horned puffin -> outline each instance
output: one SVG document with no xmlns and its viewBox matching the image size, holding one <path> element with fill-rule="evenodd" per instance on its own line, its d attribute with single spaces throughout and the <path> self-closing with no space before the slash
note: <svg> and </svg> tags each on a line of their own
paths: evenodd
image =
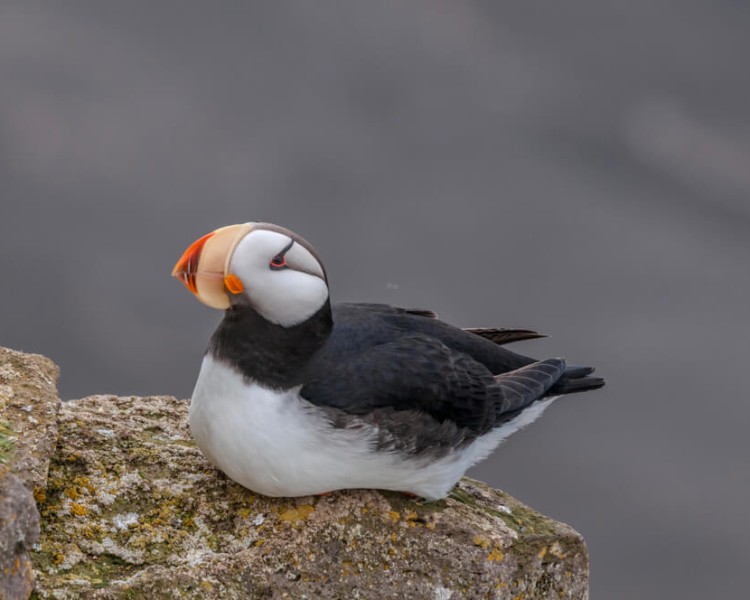
<svg viewBox="0 0 750 600">
<path fill-rule="evenodd" d="M 239 484 L 265 496 L 304 496 L 351 488 L 371 488 L 401 491 L 428 499 L 444 498 L 467 469 L 488 456 L 505 437 L 534 421 L 557 396 L 602 387 L 605 380 L 591 376 L 593 367 L 568 367 L 561 357 L 538 361 L 504 348 L 505 342 L 544 337 L 528 329 L 461 329 L 440 321 L 433 312 L 362 303 L 331 304 L 326 269 L 312 245 L 292 231 L 270 223 L 252 222 L 222 227 L 196 240 L 182 255 L 172 272 L 203 304 L 226 311 L 205 353 L 189 408 L 191 434 L 208 460 Z"/>
</svg>

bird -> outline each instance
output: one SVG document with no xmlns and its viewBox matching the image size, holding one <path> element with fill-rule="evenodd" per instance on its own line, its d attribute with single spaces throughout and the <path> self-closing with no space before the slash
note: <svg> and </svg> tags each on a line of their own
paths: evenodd
<svg viewBox="0 0 750 600">
<path fill-rule="evenodd" d="M 218 228 L 188 246 L 171 273 L 206 306 L 225 311 L 203 358 L 189 408 L 190 432 L 204 456 L 231 479 L 254 492 L 271 497 L 294 497 L 326 494 L 336 490 L 365 488 L 396 491 L 434 501 L 446 497 L 468 468 L 486 458 L 505 437 L 536 420 L 553 400 L 563 395 L 603 387 L 604 379 L 592 376 L 593 367 L 568 366 L 563 358 L 536 360 L 505 348 L 506 343 L 545 337 L 533 330 L 505 328 L 459 328 L 440 320 L 432 310 L 400 308 L 378 303 L 331 303 L 326 269 L 315 248 L 301 236 L 281 226 L 263 222 L 250 222 Z"/>
</svg>

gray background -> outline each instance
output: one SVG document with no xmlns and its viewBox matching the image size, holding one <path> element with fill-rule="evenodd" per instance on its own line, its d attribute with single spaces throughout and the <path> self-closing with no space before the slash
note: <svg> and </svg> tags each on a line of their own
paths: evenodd
<svg viewBox="0 0 750 600">
<path fill-rule="evenodd" d="M 750 215 L 750 4 L 727 0 L 599 2 L 389 1 L 145 2 L 41 2 L 4 0 L 0 5 L 0 344 L 46 354 L 62 366 L 61 393 L 65 399 L 94 393 L 190 395 L 203 347 L 221 315 L 200 305 L 168 273 L 188 243 L 219 225 L 262 219 L 286 225 L 313 241 L 326 261 L 334 298 L 431 307 L 455 325 L 531 326 L 553 337 L 517 345 L 524 352 L 595 364 L 610 384 L 601 392 L 567 398 L 494 454 L 473 473 L 584 533 L 591 551 L 593 599 L 745 597 L 750 570 L 748 340 Z"/>
</svg>

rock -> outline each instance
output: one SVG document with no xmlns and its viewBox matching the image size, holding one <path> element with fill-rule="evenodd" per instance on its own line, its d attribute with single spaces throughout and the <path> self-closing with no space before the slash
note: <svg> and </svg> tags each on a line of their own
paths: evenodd
<svg viewBox="0 0 750 600">
<path fill-rule="evenodd" d="M 40 598 L 422 598 L 452 600 L 467 598 L 587 598 L 588 560 L 583 538 L 569 527 L 546 518 L 504 494 L 465 478 L 447 500 L 429 503 L 392 493 L 367 490 L 338 492 L 324 497 L 269 499 L 238 486 L 208 464 L 190 438 L 187 423 L 187 402 L 164 396 L 147 398 L 95 396 L 63 404 L 60 414 L 60 443 L 51 462 L 45 495 L 39 497 L 43 521 L 39 550 L 33 554 Z"/>
<path fill-rule="evenodd" d="M 0 598 L 6 600 L 27 599 L 33 588 L 32 567 L 28 552 L 39 537 L 39 515 L 32 495 L 19 478 L 10 473 L 8 467 L 4 465 L 0 467 Z"/>
<path fill-rule="evenodd" d="M 39 536 L 39 514 L 31 491 L 35 489 L 40 492 L 46 488 L 47 470 L 57 441 L 57 415 L 60 404 L 55 385 L 59 369 L 47 358 L 0 348 L 0 599 L 26 599 L 33 588 L 32 566 L 27 553 Z"/>
<path fill-rule="evenodd" d="M 210 466 L 190 438 L 187 423 L 187 402 L 164 396 L 143 398 L 95 396 L 61 404 L 54 389 L 58 370 L 47 358 L 0 348 L 0 598 L 27 598 L 33 584 L 27 553 L 38 535 L 38 515 L 29 491 L 33 488 L 42 516 L 41 535 L 31 554 L 36 579 L 35 590 L 40 598 L 426 598 L 438 600 L 484 598 L 587 598 L 588 558 L 582 537 L 567 526 L 544 517 L 506 495 L 465 477 L 446 500 L 429 503 L 394 493 L 365 490 L 339 492 L 323 497 L 272 499 L 259 496 L 234 483 Z"/>
<path fill-rule="evenodd" d="M 61 404 L 56 392 L 56 382 L 59 372 L 57 366 L 45 356 L 24 353 L 0 347 L 0 430 L 12 446 L 12 451 L 7 452 L 6 461 L 12 472 L 20 478 L 30 490 L 43 490 L 46 484 L 48 466 L 57 440 L 57 415 Z"/>
</svg>

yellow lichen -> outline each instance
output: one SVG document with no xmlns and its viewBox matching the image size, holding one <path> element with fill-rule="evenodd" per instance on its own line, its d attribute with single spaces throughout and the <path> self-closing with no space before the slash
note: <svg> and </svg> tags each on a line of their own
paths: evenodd
<svg viewBox="0 0 750 600">
<path fill-rule="evenodd" d="M 51 505 L 47 505 L 44 509 L 41 510 L 41 515 L 44 517 L 57 516 L 58 512 L 59 512 L 61 507 L 56 504 Z"/>
<path fill-rule="evenodd" d="M 63 492 L 64 495 L 73 500 L 77 500 L 80 496 L 80 495 L 77 488 L 75 487 L 68 487 L 70 488 L 66 488 Z"/>
<path fill-rule="evenodd" d="M 486 538 L 480 535 L 475 535 L 473 539 L 473 544 L 482 548 L 486 549 L 488 548 L 490 544 L 489 540 Z"/>
<path fill-rule="evenodd" d="M 91 483 L 89 478 L 84 476 L 78 476 L 73 479 L 73 484 L 81 488 L 85 488 L 89 493 L 93 494 L 96 490 L 92 483 Z"/>
<path fill-rule="evenodd" d="M 487 557 L 487 560 L 492 561 L 501 561 L 504 559 L 504 555 L 498 548 L 494 548 Z"/>
<path fill-rule="evenodd" d="M 544 559 L 547 553 L 547 549 L 548 550 L 546 546 L 544 546 L 538 553 L 537 555 L 539 559 Z"/>
<path fill-rule="evenodd" d="M 88 509 L 84 506 L 80 504 L 74 502 L 70 504 L 70 512 L 78 516 L 84 516 L 88 514 Z"/>
<path fill-rule="evenodd" d="M 399 521 L 401 517 L 400 513 L 396 511 L 390 511 L 387 513 L 391 520 L 395 523 Z"/>
<path fill-rule="evenodd" d="M 280 514 L 279 518 L 284 521 L 293 524 L 307 519 L 311 513 L 316 509 L 309 505 L 301 505 L 297 507 L 289 509 Z"/>
<path fill-rule="evenodd" d="M 561 546 L 558 542 L 554 542 L 551 546 L 549 551 L 554 557 L 560 560 L 565 559 L 566 555 Z"/>
</svg>

